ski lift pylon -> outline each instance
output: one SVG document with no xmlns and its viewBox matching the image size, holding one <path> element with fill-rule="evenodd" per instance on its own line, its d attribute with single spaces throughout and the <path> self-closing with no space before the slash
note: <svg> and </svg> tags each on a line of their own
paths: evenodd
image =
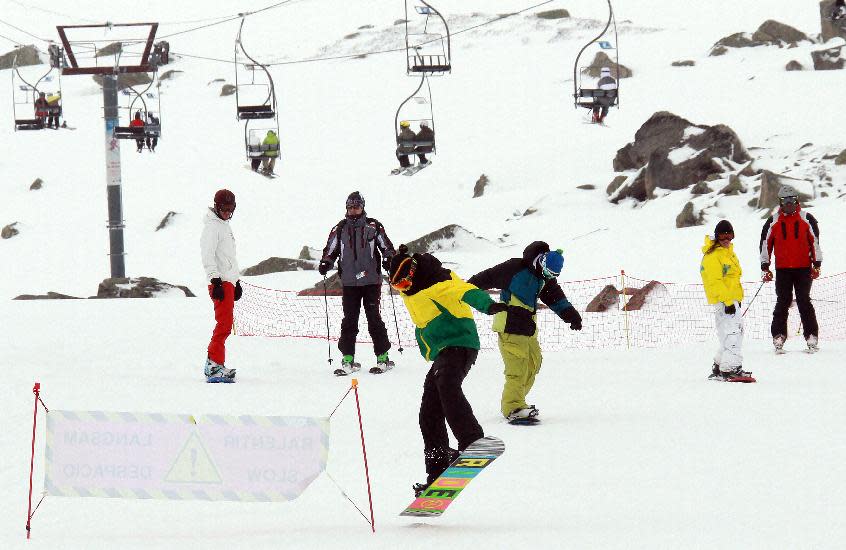
<svg viewBox="0 0 846 550">
<path fill-rule="evenodd" d="M 598 102 L 607 102 L 609 106 L 619 106 L 619 83 L 620 79 L 619 62 L 619 43 L 617 33 L 616 20 L 611 2 L 611 0 L 607 0 L 609 13 L 606 24 L 600 33 L 582 47 L 576 57 L 573 68 L 574 98 L 574 104 L 576 108 L 582 107 L 592 109 Z M 585 69 L 579 66 L 579 60 L 584 51 L 595 42 L 603 49 L 614 49 L 614 60 L 617 89 L 611 90 L 604 90 L 595 88 L 587 88 L 582 86 L 582 75 Z M 599 41 L 606 34 L 613 24 L 614 40 L 613 46 L 609 41 Z"/>
</svg>

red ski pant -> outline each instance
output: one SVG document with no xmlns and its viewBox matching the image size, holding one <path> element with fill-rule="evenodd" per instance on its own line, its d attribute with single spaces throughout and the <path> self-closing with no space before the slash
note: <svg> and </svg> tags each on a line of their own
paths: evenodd
<svg viewBox="0 0 846 550">
<path fill-rule="evenodd" d="M 232 331 L 233 321 L 234 295 L 235 288 L 232 283 L 225 281 L 222 283 L 224 294 L 224 300 L 216 300 L 212 299 L 214 306 L 214 312 L 216 324 L 212 334 L 211 340 L 208 346 L 208 357 L 213 361 L 221 365 L 225 365 L 225 341 Z M 210 297 L 212 291 L 213 285 L 208 285 L 208 289 Z"/>
</svg>

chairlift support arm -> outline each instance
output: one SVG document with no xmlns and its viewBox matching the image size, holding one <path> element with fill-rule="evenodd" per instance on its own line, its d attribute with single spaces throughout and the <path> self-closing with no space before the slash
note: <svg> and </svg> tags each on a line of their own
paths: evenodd
<svg viewBox="0 0 846 550">
<path fill-rule="evenodd" d="M 620 73 L 619 72 L 619 43 L 617 35 L 616 23 L 611 0 L 606 0 L 608 5 L 609 12 L 608 19 L 605 26 L 599 34 L 581 48 L 576 57 L 573 68 L 574 98 L 578 98 L 579 92 L 578 69 L 580 56 L 589 46 L 598 41 L 601 37 L 605 35 L 613 21 L 614 26 L 615 42 L 615 62 L 617 78 L 617 89 L 619 90 Z M 617 104 L 619 108 L 619 91 L 618 93 Z M 574 107 L 578 108 L 577 100 Z"/>
</svg>

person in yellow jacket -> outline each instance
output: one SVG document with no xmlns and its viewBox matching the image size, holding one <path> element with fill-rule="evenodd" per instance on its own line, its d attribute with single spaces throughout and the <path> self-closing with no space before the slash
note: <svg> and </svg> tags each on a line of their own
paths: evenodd
<svg viewBox="0 0 846 550">
<path fill-rule="evenodd" d="M 751 373 L 742 370 L 742 348 L 743 329 L 741 309 L 743 291 L 740 281 L 742 270 L 738 259 L 733 249 L 734 230 L 729 220 L 721 220 L 716 226 L 713 238 L 706 236 L 702 249 L 703 255 L 700 267 L 700 271 L 708 303 L 714 305 L 715 323 L 719 344 L 709 379 L 723 381 L 752 382 Z"/>
<path fill-rule="evenodd" d="M 442 265 L 438 259 L 427 253 L 410 255 L 406 246 L 402 244 L 390 261 L 389 280 L 391 287 L 399 292 L 415 326 L 415 334 L 422 358 L 433 363 L 425 378 L 419 413 L 419 424 L 424 444 L 424 456 L 427 480 L 412 487 L 418 497 L 449 465 L 465 448 L 485 435 L 462 389 L 462 383 L 478 356 L 480 342 L 471 307 L 489 316 L 506 310 L 507 306 L 493 301 L 487 293 L 464 281 Z M 458 452 L 450 447 L 446 424 L 448 424 L 457 442 Z"/>
<path fill-rule="evenodd" d="M 263 151 L 262 164 L 262 171 L 268 174 L 273 174 L 276 160 L 279 155 L 279 138 L 273 130 L 268 130 L 266 136 L 261 144 L 267 147 L 267 149 Z"/>
</svg>

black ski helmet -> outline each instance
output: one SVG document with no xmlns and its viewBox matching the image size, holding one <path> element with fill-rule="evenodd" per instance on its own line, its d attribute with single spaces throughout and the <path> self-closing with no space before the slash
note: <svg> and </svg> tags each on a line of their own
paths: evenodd
<svg viewBox="0 0 846 550">
<path fill-rule="evenodd" d="M 360 207 L 363 209 L 365 206 L 365 200 L 359 191 L 354 191 L 347 196 L 346 203 L 346 208 L 355 207 Z"/>
</svg>

